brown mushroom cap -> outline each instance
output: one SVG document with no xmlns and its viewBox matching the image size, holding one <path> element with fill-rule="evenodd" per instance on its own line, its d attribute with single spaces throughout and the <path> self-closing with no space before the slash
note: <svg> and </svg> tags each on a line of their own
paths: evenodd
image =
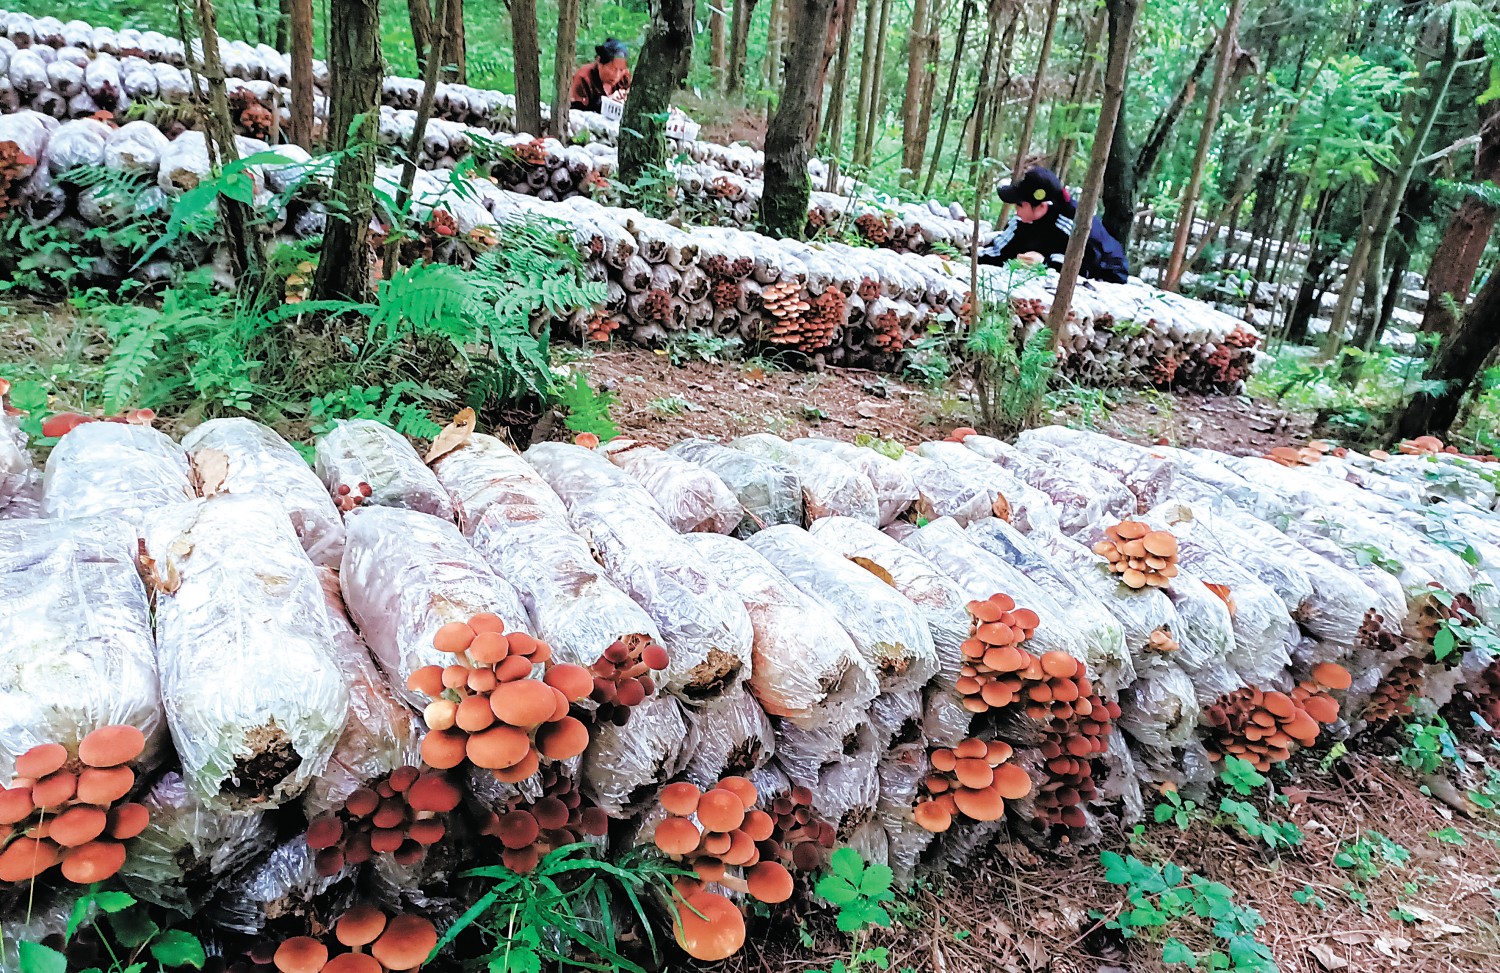
<svg viewBox="0 0 1500 973">
<path fill-rule="evenodd" d="M 531 742 L 524 731 L 517 727 L 506 725 L 497 725 L 466 738 L 466 754 L 471 762 L 484 769 L 499 770 L 515 766 L 525 759 L 531 749 Z M 428 763 L 435 767 L 441 766 L 428 759 Z M 424 760 L 426 756 L 424 739 Z"/>
<path fill-rule="evenodd" d="M 514 850 L 534 844 L 540 835 L 540 827 L 534 815 L 525 811 L 512 811 L 501 816 L 498 828 L 498 836 L 505 847 Z"/>
<path fill-rule="evenodd" d="M 687 782 L 678 782 L 666 785 L 662 790 L 659 799 L 660 804 L 670 815 L 687 816 L 696 812 L 702 793 L 696 786 Z"/>
<path fill-rule="evenodd" d="M 467 697 L 459 703 L 455 717 L 455 723 L 458 728 L 472 734 L 486 730 L 495 723 L 496 717 L 489 698 L 483 696 L 475 695 Z"/>
<path fill-rule="evenodd" d="M 544 725 L 537 733 L 537 746 L 543 756 L 553 760 L 565 760 L 580 755 L 587 749 L 590 739 L 587 727 L 580 720 L 566 715 L 562 720 Z"/>
<path fill-rule="evenodd" d="M 456 730 L 435 730 L 430 732 L 422 739 L 421 750 L 422 759 L 430 766 L 439 769 L 448 769 L 459 766 L 465 758 L 468 735 Z"/>
<path fill-rule="evenodd" d="M 8 826 L 21 822 L 31 815 L 36 808 L 32 800 L 29 787 L 17 787 L 10 789 L 0 788 L 0 826 Z"/>
<path fill-rule="evenodd" d="M 1314 680 L 1329 689 L 1342 691 L 1348 689 L 1352 683 L 1352 676 L 1346 668 L 1336 663 L 1330 662 L 1325 662 L 1314 668 L 1312 675 Z"/>
<path fill-rule="evenodd" d="M 1067 653 L 1059 651 L 1049 651 L 1042 655 L 1040 661 L 1043 671 L 1049 676 L 1062 679 L 1070 679 L 1076 675 L 1079 669 L 1079 663 L 1075 658 Z"/>
<path fill-rule="evenodd" d="M 498 616 L 489 612 L 481 612 L 471 617 L 468 622 L 469 627 L 477 634 L 486 632 L 505 633 L 505 622 Z"/>
<path fill-rule="evenodd" d="M 1176 556 L 1178 552 L 1178 542 L 1174 535 L 1166 531 L 1151 531 L 1142 538 L 1145 551 L 1160 558 L 1170 558 Z"/>
<path fill-rule="evenodd" d="M 309 936 L 297 936 L 283 942 L 277 949 L 273 959 L 274 964 L 281 973 L 318 973 L 328 961 L 328 949 L 321 941 Z"/>
<path fill-rule="evenodd" d="M 86 765 L 98 768 L 115 767 L 135 759 L 144 751 L 146 741 L 143 732 L 134 726 L 120 724 L 99 728 L 84 737 L 79 746 L 79 760 Z"/>
<path fill-rule="evenodd" d="M 306 841 L 310 849 L 317 851 L 333 847 L 341 842 L 345 833 L 342 821 L 333 813 L 324 813 L 309 822 L 306 832 Z"/>
<path fill-rule="evenodd" d="M 960 784 L 967 788 L 974 789 L 988 788 L 992 784 L 994 777 L 994 771 L 985 759 L 967 758 L 957 762 L 955 772 Z"/>
<path fill-rule="evenodd" d="M 507 636 L 497 632 L 485 632 L 477 634 L 468 648 L 469 656 L 480 666 L 493 666 L 505 660 L 511 654 Z"/>
<path fill-rule="evenodd" d="M 783 902 L 790 898 L 794 890 L 794 883 L 790 872 L 778 862 L 766 861 L 751 868 L 746 875 L 746 881 L 751 895 L 760 901 L 770 904 L 775 904 Z"/>
<path fill-rule="evenodd" d="M 674 935 L 679 945 L 692 957 L 707 962 L 713 962 L 725 959 L 737 952 L 744 944 L 745 928 L 743 915 L 727 898 L 711 892 L 697 891 L 678 904 L 677 914 L 674 920 Z"/>
<path fill-rule="evenodd" d="M 707 791 L 699 801 L 697 812 L 700 821 L 706 829 L 715 832 L 729 832 L 741 826 L 745 816 L 745 805 L 739 795 L 728 789 L 720 787 Z"/>
<path fill-rule="evenodd" d="M 658 824 L 654 836 L 654 842 L 660 850 L 669 855 L 684 856 L 697 850 L 701 837 L 699 830 L 691 821 L 684 817 L 669 817 Z"/>
<path fill-rule="evenodd" d="M 407 689 L 434 698 L 440 696 L 444 690 L 443 675 L 443 667 L 434 665 L 420 667 L 407 678 Z"/>
<path fill-rule="evenodd" d="M 462 798 L 462 791 L 444 775 L 440 773 L 423 773 L 407 792 L 407 800 L 413 810 L 420 812 L 446 813 L 457 807 Z"/>
<path fill-rule="evenodd" d="M 742 830 L 754 841 L 759 842 L 769 840 L 774 833 L 775 821 L 770 815 L 763 811 L 757 810 L 747 812 L 745 820 L 742 825 Z"/>
<path fill-rule="evenodd" d="M 110 878 L 123 866 L 126 856 L 124 845 L 115 841 L 97 840 L 68 850 L 63 859 L 61 869 L 63 876 L 73 884 L 88 885 Z"/>
<path fill-rule="evenodd" d="M 1326 724 L 1335 722 L 1339 715 L 1339 706 L 1337 702 L 1328 696 L 1314 696 L 1307 699 L 1303 704 L 1306 714 L 1319 723 Z"/>
<path fill-rule="evenodd" d="M 111 838 L 122 841 L 137 837 L 143 832 L 149 823 L 149 811 L 145 806 L 135 803 L 126 803 L 112 809 L 108 813 L 107 832 Z"/>
<path fill-rule="evenodd" d="M 79 775 L 76 787 L 76 799 L 82 803 L 106 807 L 126 796 L 135 785 L 135 774 L 130 768 L 121 766 L 105 768 L 86 767 Z"/>
<path fill-rule="evenodd" d="M 61 856 L 61 849 L 50 840 L 31 837 L 20 837 L 11 842 L 0 855 L 0 882 L 15 883 L 30 880 L 55 865 Z"/>
<path fill-rule="evenodd" d="M 1014 764 L 1002 764 L 995 768 L 994 788 L 1001 797 L 1010 800 L 1019 800 L 1025 797 L 1031 792 L 1032 784 L 1029 776 L 1023 768 Z"/>
<path fill-rule="evenodd" d="M 566 663 L 552 666 L 544 676 L 544 683 L 560 691 L 571 701 L 582 700 L 590 696 L 593 691 L 593 677 L 585 667 Z"/>
<path fill-rule="evenodd" d="M 994 788 L 982 790 L 960 790 L 953 792 L 953 799 L 959 811 L 972 819 L 980 821 L 990 821 L 999 820 L 1004 814 L 1004 801 Z"/>
<path fill-rule="evenodd" d="M 491 771 L 494 777 L 503 783 L 516 784 L 533 776 L 540 770 L 539 756 L 534 749 L 529 751 L 518 763 L 510 767 Z"/>
<path fill-rule="evenodd" d="M 737 795 L 746 809 L 752 808 L 759 799 L 759 795 L 753 783 L 744 777 L 736 776 L 726 776 L 718 782 L 717 787 L 728 790 Z"/>
<path fill-rule="evenodd" d="M 454 654 L 459 654 L 465 652 L 473 641 L 476 635 L 475 630 L 468 624 L 460 622 L 446 624 L 439 628 L 434 636 L 433 644 L 437 651 Z"/>
<path fill-rule="evenodd" d="M 15 759 L 15 776 L 37 780 L 46 777 L 60 770 L 68 760 L 68 752 L 60 743 L 44 743 L 31 748 Z"/>
<path fill-rule="evenodd" d="M 930 832 L 941 833 L 947 830 L 951 826 L 952 820 L 951 816 L 947 810 L 935 801 L 926 801 L 916 806 L 914 810 L 914 817 L 918 825 Z"/>
<path fill-rule="evenodd" d="M 430 921 L 419 916 L 403 914 L 391 919 L 384 932 L 371 948 L 371 955 L 389 970 L 398 971 L 415 969 L 426 961 L 437 943 L 436 929 Z"/>
<path fill-rule="evenodd" d="M 499 686 L 489 697 L 495 716 L 511 726 L 529 728 L 536 726 L 549 719 L 554 713 L 557 704 L 549 686 L 539 680 L 523 679 Z"/>
<path fill-rule="evenodd" d="M 368 954 L 351 952 L 340 954 L 332 958 L 323 968 L 323 973 L 384 973 L 384 969 L 377 960 Z"/>
<path fill-rule="evenodd" d="M 31 797 L 38 808 L 58 808 L 74 798 L 76 792 L 77 778 L 66 770 L 59 770 L 37 781 L 31 788 Z"/>
<path fill-rule="evenodd" d="M 104 810 L 96 807 L 82 806 L 75 806 L 66 810 L 53 821 L 49 834 L 53 841 L 65 848 L 72 848 L 93 840 L 103 834 L 107 823 L 107 816 Z"/>
</svg>

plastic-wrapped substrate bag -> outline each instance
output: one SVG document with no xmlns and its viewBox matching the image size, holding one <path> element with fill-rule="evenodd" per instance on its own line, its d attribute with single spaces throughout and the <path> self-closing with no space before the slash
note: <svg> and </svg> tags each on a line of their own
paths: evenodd
<svg viewBox="0 0 1500 973">
<path fill-rule="evenodd" d="M 687 540 L 652 511 L 615 504 L 608 496 L 574 508 L 573 524 L 589 544 L 609 578 L 636 601 L 656 623 L 671 662 L 661 681 L 666 688 L 691 700 L 713 696 L 744 680 L 750 674 L 753 637 L 753 628 L 741 600 L 722 585 Z"/>
<path fill-rule="evenodd" d="M 740 685 L 688 712 L 685 716 L 696 729 L 694 745 L 685 755 L 684 778 L 703 788 L 711 788 L 725 775 L 746 776 L 768 763 L 774 755 L 775 739 L 770 720 L 755 698 Z"/>
<path fill-rule="evenodd" d="M 736 496 L 718 475 L 711 470 L 648 444 L 629 440 L 614 440 L 600 448 L 609 460 L 636 480 L 659 504 L 669 524 L 680 533 L 705 532 L 730 534 L 739 526 L 745 512 Z"/>
<path fill-rule="evenodd" d="M 149 605 L 136 565 L 137 534 L 129 524 L 115 518 L 98 517 L 68 521 L 30 520 L 0 522 L 0 652 L 0 775 L 9 780 L 14 758 L 37 744 L 58 742 L 73 750 L 85 735 L 102 726 L 127 723 L 145 732 L 148 743 L 140 765 L 152 766 L 166 738 Z"/>
<path fill-rule="evenodd" d="M 903 595 L 868 571 L 844 559 L 801 528 L 783 525 L 756 533 L 747 542 L 804 593 L 821 604 L 840 621 L 871 668 L 876 672 L 882 693 L 920 688 L 938 673 L 938 657 L 926 619 Z"/>
<path fill-rule="evenodd" d="M 800 477 L 794 470 L 746 452 L 704 440 L 686 440 L 670 447 L 666 452 L 703 467 L 718 476 L 735 495 L 744 511 L 744 516 L 735 532 L 737 536 L 746 536 L 762 528 L 779 524 L 801 524 L 803 515 L 803 498 Z"/>
<path fill-rule="evenodd" d="M 1175 534 L 1187 544 L 1179 547 L 1179 564 L 1193 572 L 1201 559 L 1210 557 L 1236 565 L 1260 580 L 1278 595 L 1289 615 L 1295 618 L 1302 616 L 1313 596 L 1313 581 L 1296 558 L 1271 555 L 1267 549 L 1271 542 L 1265 535 L 1279 533 L 1267 525 L 1252 534 L 1233 520 L 1217 516 L 1211 509 L 1194 504 L 1169 502 L 1152 509 L 1148 516 L 1170 523 Z"/>
<path fill-rule="evenodd" d="M 217 497 L 162 509 L 149 517 L 144 535 L 157 589 L 158 664 L 168 720 L 185 777 L 199 798 L 212 807 L 273 807 L 300 794 L 323 770 L 343 728 L 348 709 L 348 691 L 332 647 L 333 635 L 321 586 L 283 511 L 269 498 L 253 495 Z"/>
<path fill-rule="evenodd" d="M 315 471 L 332 496 L 356 496 L 367 486 L 370 492 L 362 504 L 407 508 L 450 521 L 454 516 L 453 503 L 434 473 L 423 463 L 411 443 L 394 429 L 374 420 L 355 419 L 336 422 L 334 429 L 318 439 L 315 455 Z M 346 487 L 349 493 L 339 493 Z"/>
<path fill-rule="evenodd" d="M 406 688 L 406 679 L 423 665 L 450 665 L 453 656 L 437 651 L 432 640 L 437 630 L 445 624 L 464 621 L 481 612 L 495 613 L 504 623 L 507 631 L 530 633 L 529 618 L 514 588 L 489 568 L 452 523 L 415 511 L 389 507 L 359 508 L 348 517 L 348 537 L 340 578 L 345 603 L 361 634 L 391 680 L 398 695 L 418 706 L 431 700 Z"/>
<path fill-rule="evenodd" d="M 1136 497 L 1138 510 L 1144 511 L 1172 497 L 1176 483 L 1177 464 L 1163 448 L 1144 446 L 1085 430 L 1080 430 L 1054 425 L 1024 431 L 1017 437 L 1016 446 L 1023 451 L 1041 455 L 1032 445 L 1042 443 L 1101 469 L 1122 483 Z M 966 439 L 964 444 L 984 453 L 987 444 Z"/>
<path fill-rule="evenodd" d="M 879 691 L 874 673 L 834 614 L 802 592 L 764 557 L 740 541 L 718 535 L 700 534 L 685 538 L 709 566 L 718 580 L 742 600 L 753 627 L 753 660 L 748 685 L 765 710 L 773 715 L 802 723 L 843 722 L 863 713 Z"/>
<path fill-rule="evenodd" d="M 543 442 L 531 446 L 523 455 L 561 499 L 570 512 L 579 506 L 594 501 L 603 501 L 646 510 L 663 517 L 667 516 L 654 495 L 623 470 L 612 463 L 602 454 L 576 444 L 557 442 Z"/>
<path fill-rule="evenodd" d="M 627 817 L 643 809 L 652 801 L 662 785 L 680 771 L 687 756 L 695 747 L 694 731 L 686 718 L 681 703 L 671 696 L 661 695 L 646 700 L 632 709 L 623 728 L 607 721 L 592 728 L 590 745 L 583 758 L 580 781 L 585 792 L 611 817 Z"/>
<path fill-rule="evenodd" d="M 109 422 L 84 423 L 63 436 L 47 459 L 43 493 L 43 513 L 50 518 L 82 517 L 98 514 L 114 514 L 139 527 L 148 512 L 164 506 L 180 503 L 193 497 L 187 453 L 169 437 L 149 427 Z"/>
<path fill-rule="evenodd" d="M 192 429 L 181 442 L 197 469 L 205 494 L 258 494 L 272 499 L 285 510 L 309 558 L 317 565 L 336 568 L 343 556 L 344 528 L 338 512 L 318 477 L 291 445 L 272 429 L 246 418 L 213 419 Z"/>
<path fill-rule="evenodd" d="M 896 461 L 898 466 L 912 481 L 918 495 L 913 508 L 918 517 L 929 521 L 949 517 L 962 526 L 983 518 L 994 516 L 993 508 L 995 501 L 992 491 L 978 483 L 971 477 L 944 464 L 908 451 Z"/>
<path fill-rule="evenodd" d="M 834 455 L 789 443 L 765 432 L 736 438 L 729 446 L 794 469 L 800 478 L 805 508 L 805 517 L 809 523 L 821 517 L 839 515 L 852 517 L 879 527 L 880 515 L 875 489 L 868 477 Z"/>
<path fill-rule="evenodd" d="M 510 447 L 493 436 L 473 434 L 463 446 L 439 458 L 433 465 L 434 472 L 451 497 L 461 530 L 468 536 L 490 505 L 529 503 L 549 511 L 560 520 L 567 521 L 567 511 L 561 500 L 535 469 Z"/>
<path fill-rule="evenodd" d="M 994 461 L 1020 480 L 1044 493 L 1058 510 L 1060 529 L 1070 534 L 1101 520 L 1119 520 L 1137 513 L 1137 499 L 1116 479 L 1083 461 L 1034 441 L 1029 445 L 1046 455 L 1035 455 L 1006 445 L 997 440 L 991 440 Z M 986 445 L 983 437 L 968 437 L 963 447 L 977 453 Z"/>
<path fill-rule="evenodd" d="M 785 720 L 777 726 L 777 761 L 794 785 L 810 788 L 813 810 L 837 829 L 841 839 L 845 839 L 853 830 L 873 817 L 879 794 L 878 766 L 880 754 L 877 733 L 867 721 L 803 727 Z"/>
<path fill-rule="evenodd" d="M 918 489 L 906 469 L 894 459 L 872 448 L 834 439 L 814 438 L 803 438 L 792 441 L 793 446 L 808 448 L 831 454 L 862 473 L 869 479 L 876 492 L 881 527 L 896 520 L 909 508 L 921 498 Z"/>
<path fill-rule="evenodd" d="M 1014 473 L 961 444 L 943 441 L 922 443 L 917 449 L 922 456 L 946 466 L 964 479 L 977 483 L 989 492 L 993 515 L 1009 521 L 1025 533 L 1059 529 L 1060 518 L 1065 515 L 1047 494 Z"/>
<path fill-rule="evenodd" d="M 27 450 L 27 439 L 15 418 L 0 412 L 0 520 L 40 517 L 42 480 L 40 471 L 36 469 Z"/>
</svg>

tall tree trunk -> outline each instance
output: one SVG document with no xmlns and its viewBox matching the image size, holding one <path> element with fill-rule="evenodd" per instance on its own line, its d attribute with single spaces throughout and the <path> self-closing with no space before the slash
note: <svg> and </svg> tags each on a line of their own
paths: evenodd
<svg viewBox="0 0 1500 973">
<path fill-rule="evenodd" d="M 1065 127 L 1070 129 L 1082 114 L 1084 104 L 1092 94 L 1099 71 L 1096 51 L 1105 32 L 1108 19 L 1107 14 L 1101 13 L 1092 18 L 1081 56 L 1080 66 L 1074 77 L 1074 81 L 1065 110 Z M 1065 184 L 1077 138 L 1075 133 L 1066 130 L 1058 144 L 1051 168 Z"/>
<path fill-rule="evenodd" d="M 1129 116 L 1126 103 L 1129 90 L 1128 70 L 1121 79 L 1120 104 L 1106 151 L 1101 192 L 1101 223 L 1129 254 L 1129 241 L 1134 231 L 1136 200 L 1135 161 L 1130 148 Z M 1107 4 L 1104 21 L 1109 39 L 1108 51 L 1114 51 L 1121 24 L 1120 12 Z M 1057 174 L 1063 179 L 1067 165 Z"/>
<path fill-rule="evenodd" d="M 315 125 L 314 105 L 315 95 L 313 74 L 314 30 L 312 0 L 288 0 L 290 8 L 290 132 L 290 140 L 310 152 L 314 151 Z M 325 141 L 331 141 L 331 133 L 325 133 Z M 417 4 L 423 0 L 412 0 Z"/>
<path fill-rule="evenodd" d="M 432 13 L 427 0 L 408 0 L 408 13 L 418 71 L 424 70 L 429 52 L 434 48 L 433 38 L 435 31 Z"/>
<path fill-rule="evenodd" d="M 423 89 L 419 99 L 413 130 L 406 147 L 406 157 L 402 166 L 402 174 L 396 197 L 395 213 L 406 214 L 408 207 L 428 124 L 431 118 L 437 84 L 444 65 L 436 58 L 429 58 L 423 73 Z M 432 40 L 434 50 L 442 51 L 445 46 L 449 9 L 456 0 L 437 0 L 436 21 L 437 27 Z M 386 249 L 383 268 L 387 280 L 393 276 L 398 268 L 399 254 L 399 238 L 393 233 Z"/>
<path fill-rule="evenodd" d="M 466 59 L 467 50 L 463 0 L 454 0 L 449 4 L 443 53 L 446 69 L 445 74 L 446 80 L 452 83 L 465 84 L 467 80 Z M 533 1 L 533 22 L 535 19 Z"/>
<path fill-rule="evenodd" d="M 1446 338 L 1457 327 L 1458 319 L 1449 304 L 1460 308 L 1466 303 L 1481 259 L 1495 227 L 1500 211 L 1475 195 L 1467 194 L 1451 218 L 1430 263 L 1426 283 L 1428 298 L 1422 322 L 1423 332 Z M 1473 181 L 1500 182 L 1500 99 L 1494 99 L 1480 107 L 1480 139 L 1472 174 Z"/>
<path fill-rule="evenodd" d="M 768 22 L 766 57 L 763 65 L 762 78 L 764 89 L 774 94 L 780 90 L 783 55 L 782 50 L 783 22 L 786 15 L 786 0 L 772 0 Z"/>
<path fill-rule="evenodd" d="M 784 87 L 766 135 L 764 187 L 760 209 L 760 223 L 770 235 L 800 238 L 806 225 L 810 186 L 806 165 L 818 131 L 818 119 L 827 68 L 833 53 L 833 29 L 840 0 L 788 0 L 790 38 Z"/>
<path fill-rule="evenodd" d="M 617 153 L 621 181 L 631 186 L 650 170 L 660 168 L 666 164 L 665 118 L 670 108 L 671 99 L 685 82 L 692 58 L 694 7 L 692 0 L 651 0 L 651 23 L 646 40 L 641 50 L 621 122 Z"/>
<path fill-rule="evenodd" d="M 929 69 L 932 49 L 936 41 L 935 26 L 928 19 L 936 20 L 930 0 L 914 0 L 908 43 L 907 83 L 903 99 L 902 112 L 903 135 L 902 182 L 909 185 L 919 177 L 926 146 L 926 131 L 921 110 L 926 76 Z"/>
<path fill-rule="evenodd" d="M 829 161 L 828 174 L 825 190 L 836 193 L 840 176 L 848 71 L 852 48 L 852 37 L 855 18 L 858 9 L 857 0 L 845 0 L 839 20 L 839 33 L 837 58 L 829 100 L 829 109 L 823 128 Z"/>
<path fill-rule="evenodd" d="M 1396 423 L 1396 437 L 1411 438 L 1421 435 L 1446 433 L 1456 421 L 1465 396 L 1489 357 L 1500 345 L 1500 273 L 1491 273 L 1461 317 L 1450 337 L 1439 346 L 1424 378 L 1445 383 L 1439 392 L 1419 392 L 1411 398 Z"/>
<path fill-rule="evenodd" d="M 955 97 L 959 73 L 965 53 L 965 45 L 975 0 L 962 0 L 959 26 L 943 104 L 941 111 L 938 131 L 922 192 L 927 195 L 932 193 L 938 167 L 944 150 L 948 127 Z"/>
<path fill-rule="evenodd" d="M 231 120 L 223 66 L 220 57 L 216 15 L 212 0 L 195 0 L 194 10 L 203 53 L 203 76 L 207 83 L 209 102 L 206 125 L 211 163 L 217 168 L 239 159 L 236 137 Z M 218 205 L 224 224 L 237 284 L 243 293 L 252 293 L 258 283 L 262 266 L 261 241 L 251 223 L 251 213 L 243 202 L 221 194 Z"/>
<path fill-rule="evenodd" d="M 997 63 L 994 70 L 999 83 L 993 86 L 993 92 L 989 104 L 990 116 L 984 130 L 983 158 L 997 158 L 999 154 L 999 142 L 1003 119 L 1006 115 L 1005 106 L 1014 77 L 1010 69 L 1014 54 L 1015 40 L 1024 19 L 1020 5 L 1017 4 L 1002 39 Z"/>
<path fill-rule="evenodd" d="M 552 111 L 549 128 L 549 135 L 566 142 L 571 80 L 576 67 L 576 55 L 580 0 L 558 0 L 558 16 L 557 37 L 554 61 L 554 78 Z M 717 75 L 719 86 L 723 85 L 723 74 L 721 69 Z M 722 29 L 719 36 L 722 42 Z"/>
<path fill-rule="evenodd" d="M 872 82 L 869 104 L 869 117 L 863 158 L 859 161 L 864 165 L 869 167 L 873 161 L 874 147 L 880 136 L 880 124 L 884 114 L 885 102 L 884 75 L 887 44 L 883 42 L 877 44 L 872 72 Z M 891 8 L 891 0 L 881 0 L 878 37 L 882 39 L 888 37 Z"/>
<path fill-rule="evenodd" d="M 1088 172 L 1077 208 L 1075 222 L 1047 321 L 1052 334 L 1052 349 L 1055 354 L 1063 338 L 1066 322 L 1102 188 L 1109 149 L 1121 110 L 1133 28 L 1140 0 L 1105 0 L 1110 20 L 1110 44 L 1106 68 L 1104 94 Z"/>
<path fill-rule="evenodd" d="M 1060 0 L 1050 0 L 1043 36 L 1026 113 L 1019 141 L 1013 172 L 1019 179 L 1029 153 L 1045 80 L 1046 72 L 1054 40 L 1060 5 Z"/>
<path fill-rule="evenodd" d="M 344 212 L 328 222 L 316 275 L 316 296 L 322 299 L 370 300 L 373 296 L 372 261 L 369 233 L 374 210 L 373 185 L 383 71 L 378 0 L 330 0 L 327 45 L 331 84 L 327 140 L 330 150 L 338 151 L 357 146 L 356 150 L 342 156 L 334 171 L 332 197 L 341 201 Z"/>
<path fill-rule="evenodd" d="M 273 44 L 278 51 L 288 51 L 290 47 L 290 36 L 292 11 L 290 0 L 279 0 L 279 12 Z"/>
<path fill-rule="evenodd" d="M 1194 99 L 1197 87 L 1205 70 L 1220 42 L 1220 38 L 1216 35 L 1204 48 L 1165 111 L 1154 123 L 1134 161 L 1134 181 L 1138 183 L 1148 178 L 1165 148 L 1175 127 L 1186 107 Z"/>
<path fill-rule="evenodd" d="M 866 154 L 865 150 L 870 134 L 871 104 L 875 81 L 876 52 L 881 41 L 878 28 L 879 20 L 880 0 L 866 0 L 862 57 L 860 63 L 860 76 L 855 111 L 855 137 L 853 149 L 853 160 L 856 165 L 861 164 Z"/>
<path fill-rule="evenodd" d="M 1220 109 L 1235 62 L 1238 45 L 1238 28 L 1244 0 L 1232 0 L 1220 38 L 1218 63 L 1213 83 L 1204 112 L 1204 122 L 1188 185 L 1181 203 L 1177 230 L 1163 283 L 1164 290 L 1174 291 L 1178 290 L 1191 232 L 1199 193 L 1201 189 Z"/>
<path fill-rule="evenodd" d="M 1299 345 L 1306 341 L 1311 319 L 1323 292 L 1323 280 L 1328 269 L 1337 257 L 1341 248 L 1326 243 L 1322 231 L 1332 207 L 1335 195 L 1330 187 L 1320 194 L 1314 210 L 1314 218 L 1310 234 L 1312 246 L 1307 267 L 1287 323 L 1285 341 Z"/>
<path fill-rule="evenodd" d="M 536 0 L 508 0 L 512 38 L 516 109 L 516 131 L 539 137 L 545 134 L 541 111 L 540 64 L 539 33 L 536 10 Z"/>
<path fill-rule="evenodd" d="M 727 92 L 731 94 L 741 93 L 744 89 L 747 64 L 748 37 L 756 0 L 735 0 L 732 19 L 728 69 Z"/>
<path fill-rule="evenodd" d="M 710 55 L 709 62 L 715 85 L 720 92 L 725 88 L 727 69 L 727 40 L 728 28 L 726 12 L 724 7 L 729 0 L 709 0 Z M 576 41 L 576 11 L 575 13 L 574 36 Z M 576 5 L 578 0 L 563 0 Z"/>
<path fill-rule="evenodd" d="M 970 185 L 978 186 L 979 164 L 983 148 L 981 134 L 985 120 L 990 116 L 989 103 L 993 95 L 993 68 L 996 49 L 1001 33 L 999 26 L 1001 16 L 1008 8 L 1008 0 L 989 0 L 987 12 L 987 26 L 980 68 L 968 123 L 969 141 Z"/>
</svg>

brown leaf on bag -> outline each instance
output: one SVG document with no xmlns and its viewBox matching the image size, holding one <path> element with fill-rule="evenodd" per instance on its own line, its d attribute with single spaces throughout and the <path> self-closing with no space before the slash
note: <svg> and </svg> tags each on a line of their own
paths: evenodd
<svg viewBox="0 0 1500 973">
<path fill-rule="evenodd" d="M 200 496 L 211 497 L 224 492 L 224 485 L 229 472 L 229 457 L 225 452 L 213 449 L 202 449 L 192 456 L 192 468 L 198 481 Z"/>
<path fill-rule="evenodd" d="M 465 445 L 475 430 L 476 414 L 472 408 L 466 408 L 455 416 L 452 422 L 440 432 L 433 442 L 424 458 L 424 462 L 429 465 L 451 452 Z"/>
</svg>

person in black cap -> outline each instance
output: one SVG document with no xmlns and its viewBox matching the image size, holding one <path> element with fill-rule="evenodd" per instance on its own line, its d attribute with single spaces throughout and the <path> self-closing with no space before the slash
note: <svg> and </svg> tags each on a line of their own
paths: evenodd
<svg viewBox="0 0 1500 973">
<path fill-rule="evenodd" d="M 570 88 L 570 108 L 595 112 L 599 111 L 605 98 L 623 98 L 630 88 L 631 76 L 628 66 L 626 45 L 618 39 L 608 38 L 601 44 L 596 46 L 596 60 L 580 68 L 573 77 Z"/>
<path fill-rule="evenodd" d="M 1035 264 L 1041 263 L 1058 270 L 1062 268 L 1069 239 L 1074 227 L 1076 207 L 1067 190 L 1053 172 L 1042 167 L 1028 169 L 1021 179 L 1001 187 L 998 192 L 1000 199 L 1017 207 L 1015 214 L 990 246 L 979 255 L 979 263 L 1003 264 L 1013 259 Z M 1111 236 L 1097 217 L 1093 221 L 1081 269 L 1082 276 L 1114 283 L 1124 283 L 1129 275 L 1127 259 L 1121 244 Z"/>
</svg>

